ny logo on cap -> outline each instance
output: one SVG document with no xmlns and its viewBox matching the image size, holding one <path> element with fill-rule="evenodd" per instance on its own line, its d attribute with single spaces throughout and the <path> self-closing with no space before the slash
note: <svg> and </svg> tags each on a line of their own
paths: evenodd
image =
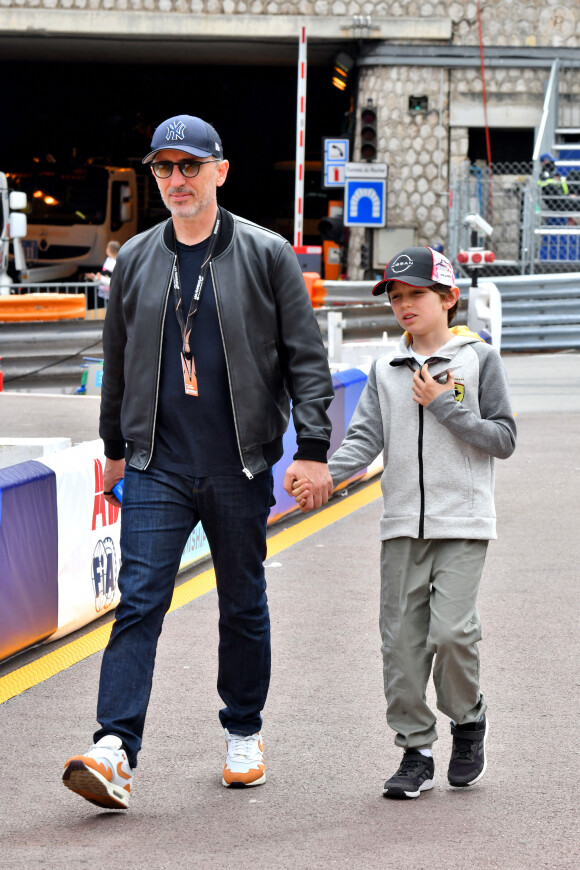
<svg viewBox="0 0 580 870">
<path fill-rule="evenodd" d="M 186 127 L 185 123 L 173 121 L 168 126 L 166 137 L 167 140 L 183 140 L 185 136 L 185 131 Z"/>
</svg>

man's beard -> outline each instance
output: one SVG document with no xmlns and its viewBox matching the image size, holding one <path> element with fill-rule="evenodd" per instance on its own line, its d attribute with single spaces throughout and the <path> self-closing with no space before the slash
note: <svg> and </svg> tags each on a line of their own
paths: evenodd
<svg viewBox="0 0 580 870">
<path fill-rule="evenodd" d="M 215 197 L 211 196 L 203 198 L 198 195 L 196 196 L 191 195 L 191 191 L 186 188 L 177 187 L 166 190 L 165 194 L 161 194 L 164 204 L 173 216 L 180 218 L 192 218 L 197 216 L 208 208 L 212 203 Z M 170 199 L 170 194 L 181 193 L 190 193 L 191 198 L 187 203 L 181 204 L 172 203 Z"/>
</svg>

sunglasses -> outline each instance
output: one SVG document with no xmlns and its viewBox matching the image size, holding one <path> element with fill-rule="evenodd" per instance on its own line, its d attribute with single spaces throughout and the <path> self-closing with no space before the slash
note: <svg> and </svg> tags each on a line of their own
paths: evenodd
<svg viewBox="0 0 580 870">
<path fill-rule="evenodd" d="M 196 177 L 199 173 L 201 167 L 207 164 L 221 162 L 220 158 L 202 162 L 190 160 L 183 160 L 178 162 L 166 161 L 157 161 L 150 164 L 155 175 L 159 178 L 165 179 L 171 177 L 174 166 L 177 166 L 182 176 L 189 178 Z"/>
</svg>

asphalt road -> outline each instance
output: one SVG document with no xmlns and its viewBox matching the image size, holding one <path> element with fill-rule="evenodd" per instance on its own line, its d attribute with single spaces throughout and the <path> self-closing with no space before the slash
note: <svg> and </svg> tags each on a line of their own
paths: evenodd
<svg viewBox="0 0 580 870">
<path fill-rule="evenodd" d="M 483 780 L 468 792 L 449 789 L 445 774 L 451 746 L 448 722 L 442 715 L 435 751 L 436 787 L 415 801 L 388 801 L 381 796 L 383 781 L 395 771 L 401 756 L 385 723 L 378 618 L 378 522 L 381 504 L 377 500 L 266 561 L 273 630 L 273 677 L 263 725 L 268 777 L 266 785 L 248 791 L 229 791 L 220 782 L 225 747 L 217 718 L 219 699 L 216 692 L 217 602 L 214 590 L 168 616 L 159 648 L 151 705 L 129 812 L 102 812 L 66 790 L 59 780 L 64 760 L 90 744 L 101 654 L 96 654 L 0 706 L 3 760 L 0 787 L 0 865 L 4 868 L 163 868 L 314 870 L 325 868 L 480 870 L 576 869 L 580 864 L 576 794 L 580 737 L 578 691 L 580 541 L 578 499 L 580 472 L 580 358 L 578 354 L 505 357 L 519 426 L 519 445 L 512 459 L 497 463 L 496 499 L 500 540 L 491 544 L 479 598 L 483 622 L 482 685 L 489 702 L 488 770 Z M 0 395 L 0 435 L 23 415 Z M 47 434 L 75 434 L 59 430 L 53 413 Z"/>
</svg>

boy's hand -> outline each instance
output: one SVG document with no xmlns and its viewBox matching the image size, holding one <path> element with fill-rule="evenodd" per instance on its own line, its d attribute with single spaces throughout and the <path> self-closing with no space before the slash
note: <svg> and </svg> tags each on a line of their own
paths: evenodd
<svg viewBox="0 0 580 870">
<path fill-rule="evenodd" d="M 420 371 L 416 370 L 413 376 L 413 400 L 417 403 L 427 407 L 437 396 L 446 391 L 454 390 L 454 380 L 452 372 L 447 371 L 447 379 L 445 383 L 441 384 L 431 377 L 428 371 L 428 365 L 424 364 Z"/>
<path fill-rule="evenodd" d="M 317 509 L 328 502 L 333 490 L 333 483 L 326 463 L 316 461 L 299 459 L 293 461 L 287 469 L 284 477 L 283 486 L 284 490 L 291 496 L 294 481 L 307 480 L 309 484 L 309 490 L 307 496 L 308 507 Z"/>
<path fill-rule="evenodd" d="M 308 496 L 311 495 L 311 489 L 310 482 L 305 478 L 293 481 L 292 494 L 300 508 L 301 512 L 307 513 L 311 508 L 307 506 L 308 500 Z"/>
</svg>

